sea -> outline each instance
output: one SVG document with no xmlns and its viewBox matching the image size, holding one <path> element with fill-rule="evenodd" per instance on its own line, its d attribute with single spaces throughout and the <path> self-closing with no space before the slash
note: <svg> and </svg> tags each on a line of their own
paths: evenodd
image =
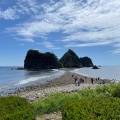
<svg viewBox="0 0 120 120">
<path fill-rule="evenodd" d="M 16 70 L 17 67 L 0 67 L 0 96 L 5 96 L 9 94 L 9 93 L 13 93 L 17 90 L 21 88 L 23 88 L 27 86 L 33 85 L 44 84 L 48 83 L 52 80 L 58 78 L 62 76 L 67 72 L 63 70 L 54 69 L 48 70 L 41 70 L 37 71 L 31 70 Z M 71 70 L 70 72 L 86 76 L 90 77 L 94 77 L 94 78 L 98 77 L 104 79 L 114 80 L 118 82 L 119 80 L 120 82 L 120 66 L 102 66 L 98 68 L 100 69 L 92 69 L 91 67 L 87 68 L 82 68 Z"/>
<path fill-rule="evenodd" d="M 99 78 L 98 77 L 102 79 L 115 80 L 117 82 L 119 82 L 120 80 L 120 66 L 101 66 L 97 68 L 100 68 L 98 69 L 92 69 L 92 67 L 88 67 L 76 69 L 70 72 L 72 72 L 77 74 L 81 74 L 81 75 L 95 78 Z"/>
<path fill-rule="evenodd" d="M 27 86 L 33 85 L 44 84 L 48 83 L 52 80 L 58 78 L 62 76 L 67 72 L 65 71 L 56 69 L 46 70 L 41 70 L 37 71 L 33 70 L 17 70 L 15 69 L 20 67 L 0 67 L 0 96 L 5 96 L 11 93 L 13 93 L 17 90 L 21 88 L 23 88 Z"/>
</svg>

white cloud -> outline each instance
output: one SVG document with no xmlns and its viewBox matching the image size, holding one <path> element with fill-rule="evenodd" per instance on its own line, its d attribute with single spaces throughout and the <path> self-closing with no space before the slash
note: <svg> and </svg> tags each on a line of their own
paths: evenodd
<svg viewBox="0 0 120 120">
<path fill-rule="evenodd" d="M 40 21 L 35 21 L 33 22 L 32 22 L 28 23 L 30 22 L 22 24 L 15 27 L 5 29 L 8 31 L 6 32 L 11 32 L 15 33 L 19 36 L 21 36 L 26 38 L 26 37 L 30 38 L 31 36 L 31 38 L 35 37 L 39 37 L 43 38 L 48 34 L 52 32 L 59 31 L 59 25 L 55 25 L 49 21 L 45 22 L 45 21 L 38 22 Z"/>
<path fill-rule="evenodd" d="M 15 7 L 10 8 L 16 10 L 14 14 L 10 16 L 15 16 L 15 13 L 19 13 L 18 14 L 20 18 L 20 14 L 25 15 L 29 15 L 29 20 L 24 23 L 19 23 L 19 25 L 17 25 L 11 28 L 6 29 L 7 31 L 15 33 L 17 36 L 22 37 L 34 39 L 32 38 L 36 37 L 40 37 L 49 39 L 50 38 L 46 38 L 52 33 L 61 32 L 61 35 L 63 35 L 63 39 L 58 42 L 60 42 L 66 43 L 65 47 L 84 47 L 89 46 L 106 45 L 110 45 L 118 49 L 120 46 L 116 45 L 120 43 L 120 33 L 119 35 L 120 29 L 120 0 L 106 0 L 108 1 L 102 0 L 60 0 L 58 1 L 54 0 L 50 0 L 50 2 L 41 2 L 41 4 L 39 0 L 18 0 L 18 2 Z M 43 44 L 48 48 L 54 48 L 53 43 L 52 45 L 50 41 L 48 42 L 41 43 Z M 83 45 L 79 43 L 84 42 Z M 19 9 L 16 8 L 18 7 Z M 74 43 L 76 42 L 77 44 Z"/>
<path fill-rule="evenodd" d="M 31 38 L 14 38 L 18 41 L 22 41 L 27 42 L 33 42 L 35 41 Z"/>
<path fill-rule="evenodd" d="M 0 8 L 0 19 L 11 20 L 15 20 L 19 18 L 21 18 L 25 15 L 30 15 L 30 16 L 38 13 L 40 8 L 40 7 L 37 1 L 35 0 L 17 0 L 15 1 L 10 1 L 11 2 L 11 3 L 9 3 L 9 1 L 2 1 Z M 7 7 L 10 5 L 6 5 L 9 4 L 11 4 L 12 3 L 12 4 L 11 7 Z M 4 6 L 6 7 L 1 7 Z"/>
<path fill-rule="evenodd" d="M 105 41 L 101 42 L 97 42 L 96 43 L 94 42 L 92 43 L 88 42 L 90 43 L 78 44 L 71 44 L 71 43 L 65 46 L 66 47 L 85 47 L 98 46 L 111 44 L 111 42 Z"/>
<path fill-rule="evenodd" d="M 53 45 L 54 44 L 48 41 L 45 41 L 41 43 L 36 43 L 39 45 L 43 45 L 45 47 L 49 49 L 62 49 L 59 47 L 57 47 Z"/>
<path fill-rule="evenodd" d="M 0 18 L 2 18 L 6 20 L 10 20 L 8 19 L 13 20 L 14 20 L 18 18 L 18 16 L 16 14 L 16 10 L 12 9 L 13 8 L 9 8 L 5 10 L 4 11 L 0 10 Z"/>
<path fill-rule="evenodd" d="M 117 44 L 117 42 L 112 46 L 117 47 L 119 47 L 120 49 L 120 45 L 119 41 L 120 41 L 119 39 Z M 116 41 L 117 41 L 117 40 L 116 39 Z"/>
<path fill-rule="evenodd" d="M 36 0 L 18 0 L 17 7 L 20 9 L 17 9 L 18 13 L 23 14 L 31 14 L 29 15 L 33 14 L 33 15 L 37 13 L 38 13 L 39 7 L 38 3 L 39 4 Z"/>
<path fill-rule="evenodd" d="M 109 52 L 112 52 L 114 54 L 120 54 L 120 48 L 117 49 Z"/>
</svg>

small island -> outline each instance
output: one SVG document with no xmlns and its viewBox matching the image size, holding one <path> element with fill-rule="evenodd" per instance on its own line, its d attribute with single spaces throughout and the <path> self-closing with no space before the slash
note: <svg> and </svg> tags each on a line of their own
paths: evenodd
<svg viewBox="0 0 120 120">
<path fill-rule="evenodd" d="M 85 57 L 79 58 L 76 53 L 73 50 L 69 49 L 59 60 L 57 57 L 54 53 L 47 52 L 45 53 L 41 53 L 37 50 L 32 50 L 32 49 L 28 51 L 24 61 L 24 68 L 27 69 L 37 69 L 35 70 L 44 69 L 51 69 L 66 68 L 74 68 L 89 67 L 93 67 L 93 63 L 91 59 L 89 57 Z"/>
<path fill-rule="evenodd" d="M 95 64 L 92 69 L 99 69 Z"/>
<path fill-rule="evenodd" d="M 19 67 L 15 68 L 15 70 L 24 70 L 24 68 L 22 67 Z"/>
</svg>

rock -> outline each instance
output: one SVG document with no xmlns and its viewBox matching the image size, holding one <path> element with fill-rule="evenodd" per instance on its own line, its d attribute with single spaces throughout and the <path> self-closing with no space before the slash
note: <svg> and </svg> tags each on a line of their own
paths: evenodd
<svg viewBox="0 0 120 120">
<path fill-rule="evenodd" d="M 27 53 L 26 57 L 24 61 L 24 68 L 27 69 L 39 70 L 40 69 L 55 69 L 63 67 L 62 66 L 62 65 L 59 61 L 57 57 L 56 58 L 55 54 L 49 52 L 43 53 L 41 53 L 37 50 L 29 50 Z"/>
<path fill-rule="evenodd" d="M 63 65 L 63 67 L 68 68 L 77 68 L 81 67 L 80 61 L 78 56 L 77 56 L 75 52 L 70 49 L 62 56 L 62 59 L 61 57 L 60 61 Z"/>
<path fill-rule="evenodd" d="M 100 69 L 96 66 L 93 66 L 92 70 L 93 69 Z"/>
<path fill-rule="evenodd" d="M 84 57 L 80 58 L 80 62 L 83 68 L 84 67 L 93 67 L 93 63 L 91 59 L 90 58 L 86 56 L 87 57 Z"/>
<path fill-rule="evenodd" d="M 24 70 L 24 68 L 23 67 L 19 67 L 14 70 Z"/>
</svg>

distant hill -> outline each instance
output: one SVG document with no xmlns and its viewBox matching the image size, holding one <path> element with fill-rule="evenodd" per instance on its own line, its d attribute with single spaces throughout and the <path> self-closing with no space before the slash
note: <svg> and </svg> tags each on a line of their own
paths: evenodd
<svg viewBox="0 0 120 120">
<path fill-rule="evenodd" d="M 84 67 L 93 67 L 94 66 L 92 60 L 88 57 L 82 57 L 81 59 L 80 57 L 80 62 L 83 68 Z"/>
<path fill-rule="evenodd" d="M 43 53 L 41 53 L 37 50 L 29 50 L 27 53 L 26 57 L 24 61 L 24 68 L 27 69 L 55 69 L 63 67 L 62 66 L 62 65 L 59 61 L 57 57 L 56 58 L 55 54 L 49 52 Z"/>
<path fill-rule="evenodd" d="M 24 63 L 24 68 L 27 69 L 56 69 L 64 67 L 65 68 L 73 68 L 88 67 L 93 67 L 93 65 L 92 60 L 88 57 L 79 58 L 74 51 L 70 49 L 62 56 L 60 60 L 59 61 L 55 54 L 49 52 L 43 53 L 41 53 L 37 50 L 32 50 L 32 49 L 28 51 L 25 58 Z"/>
<path fill-rule="evenodd" d="M 63 65 L 63 67 L 68 68 L 74 68 L 72 67 L 77 68 L 82 67 L 82 66 L 80 62 L 79 58 L 76 54 L 76 53 L 69 49 L 61 58 L 60 61 Z"/>
</svg>

